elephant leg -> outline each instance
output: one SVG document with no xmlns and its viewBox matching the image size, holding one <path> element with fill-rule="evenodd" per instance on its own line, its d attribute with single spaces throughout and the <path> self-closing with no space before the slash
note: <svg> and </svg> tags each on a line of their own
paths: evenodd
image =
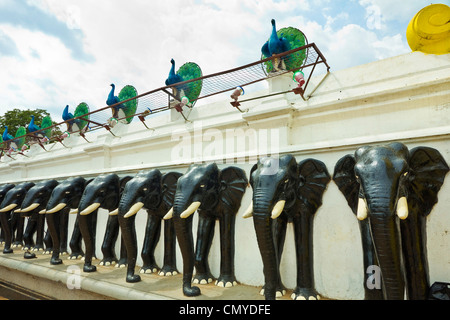
<svg viewBox="0 0 450 320">
<path fill-rule="evenodd" d="M 118 218 L 120 226 L 123 241 L 126 247 L 127 255 L 127 269 L 126 282 L 132 283 L 141 281 L 141 276 L 135 274 L 135 269 L 137 257 L 137 239 L 135 227 L 135 221 L 136 215 L 133 216 L 126 218 L 119 216 Z"/>
<path fill-rule="evenodd" d="M 383 300 L 383 295 L 381 281 L 381 272 L 379 269 L 379 265 L 378 261 L 376 257 L 376 252 L 373 243 L 370 231 L 370 226 L 368 220 L 359 221 L 359 226 L 361 234 L 361 238 L 363 251 L 364 281 L 363 287 L 364 287 L 364 300 Z"/>
<path fill-rule="evenodd" d="M 415 214 L 410 214 L 407 219 L 400 221 L 403 253 L 404 260 L 407 289 L 408 298 L 411 300 L 426 300 L 428 297 L 430 285 L 429 279 L 427 253 L 426 238 L 426 217 Z"/>
<path fill-rule="evenodd" d="M 143 245 L 141 256 L 143 260 L 143 265 L 140 272 L 143 273 L 150 273 L 157 272 L 159 268 L 156 263 L 154 254 L 156 246 L 159 240 L 161 232 L 161 219 L 155 215 L 151 214 L 148 214 L 146 227 Z"/>
<path fill-rule="evenodd" d="M 200 214 L 199 217 L 196 246 L 195 253 L 195 267 L 196 273 L 194 279 L 194 283 L 205 284 L 212 282 L 214 278 L 211 273 L 209 267 L 208 258 L 214 234 L 215 218 L 206 214 Z"/>
<path fill-rule="evenodd" d="M 176 266 L 176 235 L 172 219 L 164 221 L 164 253 L 163 266 L 159 274 L 166 276 L 175 275 L 179 273 Z"/>
<path fill-rule="evenodd" d="M 55 265 L 62 264 L 62 260 L 59 257 L 60 252 L 59 249 L 59 244 L 60 238 L 59 231 L 60 215 L 56 213 L 57 214 L 46 214 L 46 218 L 47 222 L 48 230 L 51 236 L 52 240 L 52 256 L 50 260 L 50 264 Z"/>
<path fill-rule="evenodd" d="M 13 225 L 15 225 L 15 233 L 13 233 L 13 239 L 14 237 L 13 244 L 12 242 L 13 247 L 22 247 L 23 245 L 23 237 L 24 231 L 25 219 L 21 217 L 20 218 L 20 214 L 14 213 L 12 213 Z"/>
<path fill-rule="evenodd" d="M 99 265 L 109 265 L 113 264 L 117 262 L 117 258 L 115 252 L 115 246 L 118 236 L 119 232 L 119 228 L 118 217 L 117 215 L 113 216 L 108 216 L 108 218 L 104 237 L 102 245 L 101 250 L 103 254 L 103 258 Z"/>
<path fill-rule="evenodd" d="M 60 241 L 59 247 L 61 255 L 62 254 L 68 254 L 68 236 L 69 216 L 70 208 L 66 207 L 68 208 L 65 208 L 59 213 L 60 217 L 59 229 Z"/>
<path fill-rule="evenodd" d="M 302 213 L 295 216 L 293 221 L 294 227 L 294 232 L 297 266 L 297 284 L 292 295 L 292 299 L 302 299 L 313 300 L 321 298 L 314 288 L 313 256 L 313 215 L 308 213 Z"/>
<path fill-rule="evenodd" d="M 12 238 L 12 227 L 10 217 L 10 213 L 8 212 L 4 212 L 6 213 L 0 213 L 0 219 L 2 227 L 2 229 L 4 232 L 4 242 L 5 240 L 3 252 L 5 254 L 13 253 L 13 249 L 11 248 Z"/>
<path fill-rule="evenodd" d="M 79 219 L 79 224 L 82 237 L 84 241 L 86 251 L 85 251 L 83 271 L 86 272 L 96 272 L 96 267 L 92 264 L 92 260 L 95 254 L 95 239 L 96 217 L 99 210 L 95 210 L 95 211 L 85 216 L 78 214 L 77 218 Z"/>
<path fill-rule="evenodd" d="M 192 230 L 192 216 L 184 219 L 179 217 L 174 216 L 173 218 L 176 235 L 182 256 L 183 260 L 183 294 L 189 297 L 201 295 L 201 290 L 197 287 L 192 285 L 192 278 L 194 266 L 194 248 Z"/>
<path fill-rule="evenodd" d="M 237 284 L 234 271 L 234 264 L 235 242 L 235 214 L 224 214 L 219 221 L 220 233 L 220 245 L 221 251 L 220 270 L 220 274 L 216 282 L 217 286 L 225 287 L 229 287 L 233 286 Z"/>
<path fill-rule="evenodd" d="M 125 243 L 122 236 L 121 235 L 120 252 L 120 256 L 118 261 L 116 265 L 116 267 L 120 267 L 119 268 L 123 267 L 127 265 L 127 251 Z"/>
<path fill-rule="evenodd" d="M 287 215 L 281 214 L 277 219 L 273 220 L 272 225 L 272 230 L 275 248 L 277 256 L 277 261 L 278 265 L 277 270 L 278 274 L 277 277 L 277 281 L 276 296 L 279 297 L 283 296 L 286 292 L 286 288 L 283 284 L 281 278 L 280 272 L 280 268 L 281 260 L 285 242 L 287 226 L 288 221 L 287 220 Z M 264 286 L 260 293 L 264 296 Z"/>
<path fill-rule="evenodd" d="M 45 220 L 45 216 L 41 214 L 38 214 L 36 218 L 36 243 L 34 246 L 33 250 L 36 251 L 44 250 L 44 236 Z"/>
<path fill-rule="evenodd" d="M 69 245 L 71 249 L 71 254 L 69 258 L 70 259 L 77 259 L 84 256 L 84 253 L 82 249 L 81 243 L 82 239 L 79 225 L 79 221 L 78 216 L 75 222 L 74 227 Z"/>
<path fill-rule="evenodd" d="M 32 249 L 34 246 L 33 236 L 37 229 L 37 223 L 34 219 L 28 218 L 25 230 L 23 234 L 24 248 L 22 249 L 27 250 Z M 25 217 L 21 219 L 25 220 Z"/>
<path fill-rule="evenodd" d="M 44 250 L 44 254 L 46 254 L 52 251 L 53 244 L 52 240 L 51 235 L 48 229 L 47 228 L 47 232 L 43 232 L 45 233 L 43 242 L 44 242 L 45 249 Z M 45 215 L 44 218 L 45 220 Z"/>
</svg>

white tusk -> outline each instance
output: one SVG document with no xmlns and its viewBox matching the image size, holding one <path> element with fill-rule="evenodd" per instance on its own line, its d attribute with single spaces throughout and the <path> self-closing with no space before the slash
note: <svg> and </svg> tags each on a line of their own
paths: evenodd
<svg viewBox="0 0 450 320">
<path fill-rule="evenodd" d="M 357 219 L 361 221 L 367 218 L 368 212 L 367 204 L 365 199 L 363 198 L 359 198 L 357 212 Z"/>
<path fill-rule="evenodd" d="M 71 209 L 69 212 L 69 214 L 77 214 L 78 212 L 78 208 L 74 208 L 76 209 Z"/>
<path fill-rule="evenodd" d="M 46 212 L 46 210 L 44 209 L 40 211 L 39 210 L 39 214 L 45 214 Z"/>
<path fill-rule="evenodd" d="M 407 218 L 409 213 L 408 210 L 408 205 L 406 197 L 402 197 L 398 200 L 397 205 L 397 214 L 399 218 L 403 220 Z"/>
<path fill-rule="evenodd" d="M 18 213 L 22 212 L 20 208 L 15 210 L 14 209 L 14 213 Z"/>
<path fill-rule="evenodd" d="M 163 218 L 164 220 L 168 220 L 172 218 L 173 216 L 173 206 Z"/>
<path fill-rule="evenodd" d="M 142 202 L 138 202 L 134 204 L 124 216 L 124 218 L 128 218 L 134 215 L 143 207 L 144 207 L 144 203 Z"/>
<path fill-rule="evenodd" d="M 248 208 L 245 212 L 242 217 L 245 218 L 249 218 L 253 216 L 253 200 L 252 200 Z"/>
<path fill-rule="evenodd" d="M 11 210 L 15 208 L 18 205 L 16 204 L 11 204 L 7 206 L 1 209 L 0 208 L 0 213 L 6 212 Z"/>
<path fill-rule="evenodd" d="M 93 203 L 86 208 L 80 212 L 78 213 L 81 215 L 88 215 L 100 207 L 101 204 L 99 203 Z"/>
<path fill-rule="evenodd" d="M 110 216 L 118 215 L 118 208 L 110 212 L 109 213 Z"/>
<path fill-rule="evenodd" d="M 63 209 L 66 205 L 65 203 L 61 203 L 57 205 L 53 208 L 49 210 L 46 210 L 46 214 L 50 214 L 55 213 Z"/>
<path fill-rule="evenodd" d="M 32 204 L 26 208 L 22 209 L 19 211 L 16 210 L 16 212 L 29 212 L 37 208 L 40 204 L 38 203 L 34 203 Z"/>
<path fill-rule="evenodd" d="M 202 202 L 197 201 L 195 202 L 194 202 L 182 213 L 180 215 L 181 218 L 187 218 L 191 215 L 200 207 L 201 203 Z"/>
<path fill-rule="evenodd" d="M 275 205 L 272 211 L 271 217 L 272 219 L 276 219 L 282 212 L 284 208 L 286 201 L 284 200 L 279 200 Z"/>
</svg>

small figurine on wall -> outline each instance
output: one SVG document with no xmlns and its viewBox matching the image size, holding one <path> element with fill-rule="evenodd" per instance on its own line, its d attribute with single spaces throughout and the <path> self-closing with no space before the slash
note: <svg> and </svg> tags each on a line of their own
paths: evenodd
<svg viewBox="0 0 450 320">
<path fill-rule="evenodd" d="M 112 112 L 112 117 L 108 121 L 109 125 L 113 127 L 120 121 L 121 123 L 128 124 L 132 121 L 136 112 L 138 104 L 138 100 L 133 98 L 137 97 L 138 94 L 136 89 L 132 85 L 127 85 L 121 89 L 118 96 L 115 95 L 115 84 L 111 84 L 111 89 L 106 101 L 107 105 L 111 106 Z"/>
</svg>

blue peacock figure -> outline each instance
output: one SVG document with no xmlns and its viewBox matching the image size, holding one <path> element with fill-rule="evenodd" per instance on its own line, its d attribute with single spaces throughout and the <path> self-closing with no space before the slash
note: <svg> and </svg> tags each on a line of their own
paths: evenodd
<svg viewBox="0 0 450 320">
<path fill-rule="evenodd" d="M 112 117 L 108 121 L 111 126 L 114 126 L 118 122 L 118 118 L 122 123 L 128 124 L 132 121 L 137 109 L 138 103 L 137 99 L 127 100 L 132 98 L 137 97 L 138 93 L 134 86 L 128 85 L 122 88 L 118 96 L 115 95 L 115 85 L 111 83 L 111 90 L 107 98 L 106 104 L 112 107 Z M 126 101 L 127 102 L 122 103 L 122 101 Z"/>
<path fill-rule="evenodd" d="M 29 132 L 32 133 L 35 138 L 40 140 L 40 142 L 47 142 L 51 136 L 52 126 L 52 121 L 50 116 L 45 116 L 42 120 L 41 126 L 38 126 L 35 122 L 35 116 L 31 114 L 31 118 L 30 122 L 27 127 Z"/>
<path fill-rule="evenodd" d="M 188 102 L 187 105 L 192 108 L 200 95 L 202 88 L 203 81 L 201 79 L 178 85 L 175 84 L 203 77 L 201 69 L 198 64 L 192 62 L 188 62 L 184 64 L 175 72 L 175 60 L 171 58 L 171 63 L 172 65 L 168 77 L 165 81 L 166 86 L 172 86 L 173 95 L 177 101 L 181 101 L 185 96 Z"/>
<path fill-rule="evenodd" d="M 79 132 L 83 133 L 87 131 L 88 127 L 89 114 L 88 114 L 90 110 L 88 105 L 84 101 L 76 107 L 74 114 L 70 113 L 68 104 L 63 111 L 62 118 L 66 123 L 67 127 L 67 131 L 69 134 L 75 132 Z"/>
<path fill-rule="evenodd" d="M 271 20 L 272 30 L 270 37 L 262 47 L 261 49 L 262 55 L 262 59 L 265 59 L 281 53 L 295 49 L 306 45 L 307 41 L 305 36 L 299 29 L 291 27 L 283 28 L 277 31 L 276 28 L 276 23 L 274 19 Z M 264 63 L 267 73 L 282 71 L 288 71 L 301 68 L 306 58 L 307 53 L 305 48 L 289 55 L 280 58 L 275 58 Z"/>
<path fill-rule="evenodd" d="M 5 126 L 5 130 L 2 135 L 2 139 L 4 144 L 4 148 L 2 149 L 6 149 L 8 155 L 15 151 L 20 152 L 22 152 L 28 147 L 25 143 L 26 128 L 22 126 L 20 126 L 17 130 L 15 137 L 11 135 L 8 131 L 8 126 Z"/>
</svg>

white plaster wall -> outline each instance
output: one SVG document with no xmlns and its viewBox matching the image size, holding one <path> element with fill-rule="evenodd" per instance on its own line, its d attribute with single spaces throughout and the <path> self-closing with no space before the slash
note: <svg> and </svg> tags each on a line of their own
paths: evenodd
<svg viewBox="0 0 450 320">
<path fill-rule="evenodd" d="M 175 112 L 166 112 L 147 118 L 146 124 L 155 130 L 148 130 L 136 119 L 131 125 L 119 125 L 112 129 L 117 138 L 104 130 L 86 133 L 89 143 L 75 135 L 64 141 L 67 148 L 58 143 L 48 146 L 46 153 L 38 146 L 32 146 L 26 157 L 20 156 L 13 160 L 3 156 L 0 165 L 0 183 L 43 180 L 51 178 L 62 179 L 71 176 L 93 177 L 101 173 L 116 172 L 121 175 L 133 174 L 142 169 L 159 168 L 162 172 L 173 171 L 184 173 L 191 162 L 213 161 L 224 167 L 231 164 L 240 166 L 248 173 L 259 155 L 270 153 L 292 153 L 300 160 L 311 157 L 324 161 L 331 176 L 337 160 L 364 144 L 381 144 L 393 141 L 402 141 L 410 148 L 423 145 L 437 148 L 450 164 L 450 55 L 425 55 L 421 53 L 411 53 L 345 70 L 330 73 L 308 101 L 292 93 L 263 98 L 243 103 L 240 108 L 249 110 L 242 114 L 225 100 L 193 108 L 187 123 Z M 336 185 L 331 181 L 323 196 L 323 204 L 317 212 L 314 222 L 314 264 L 316 287 L 323 296 L 339 299 L 363 299 L 363 271 L 360 235 L 357 221 Z M 450 281 L 450 180 L 448 176 L 439 194 L 439 201 L 428 218 L 428 251 L 431 281 Z M 236 222 L 236 243 L 235 268 L 237 280 L 246 284 L 259 286 L 263 284 L 262 264 L 251 219 L 243 220 L 241 216 L 250 202 L 252 190 L 247 188 Z M 281 266 L 283 282 L 289 288 L 295 288 L 295 255 L 292 226 L 289 226 Z M 287 90 L 295 85 L 289 76 L 272 79 L 267 89 L 241 99 Z M 107 214 L 100 209 L 97 230 L 97 255 L 101 258 L 101 246 Z M 217 276 L 219 272 L 219 240 L 215 237 L 210 256 L 211 271 Z M 136 226 L 140 245 L 143 241 L 146 214 L 143 210 L 138 214 Z M 322 79 L 322 74 L 312 79 L 307 92 L 311 92 Z M 163 250 L 161 241 L 157 248 L 157 260 L 162 264 Z M 182 271 L 181 256 L 178 250 L 178 267 Z M 70 216 L 71 227 L 75 216 Z"/>
</svg>

